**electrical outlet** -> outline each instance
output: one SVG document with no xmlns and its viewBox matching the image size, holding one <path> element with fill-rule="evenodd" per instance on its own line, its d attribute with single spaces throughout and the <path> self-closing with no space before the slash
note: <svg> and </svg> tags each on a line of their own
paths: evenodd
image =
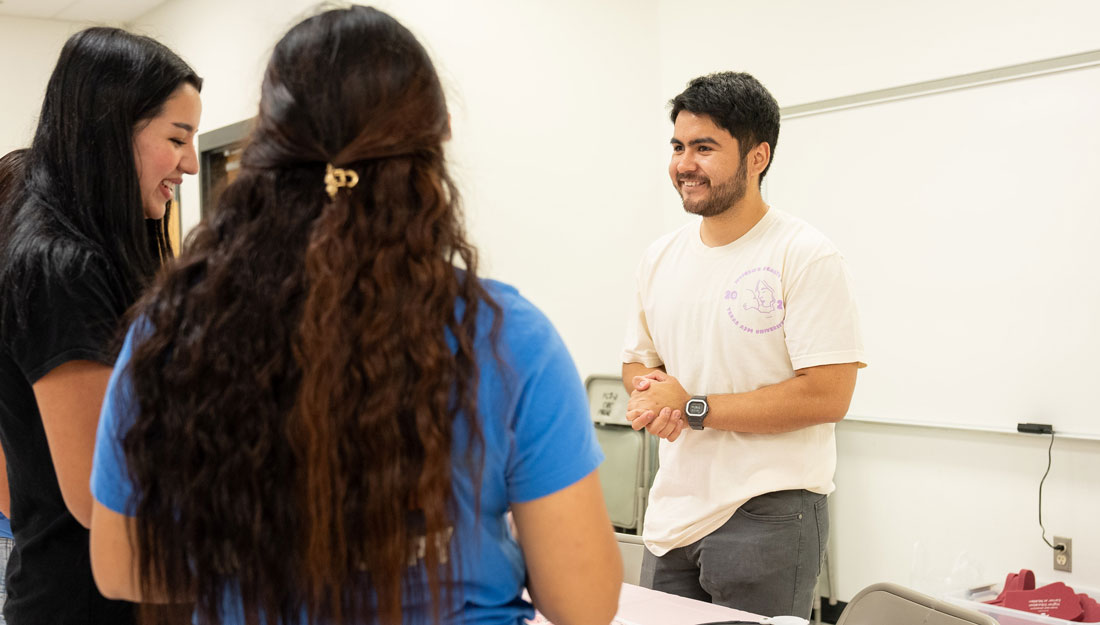
<svg viewBox="0 0 1100 625">
<path fill-rule="evenodd" d="M 1054 536 L 1053 541 L 1055 547 L 1064 546 L 1063 550 L 1054 550 L 1054 570 L 1059 571 L 1072 572 L 1072 540 L 1068 538 Z"/>
</svg>

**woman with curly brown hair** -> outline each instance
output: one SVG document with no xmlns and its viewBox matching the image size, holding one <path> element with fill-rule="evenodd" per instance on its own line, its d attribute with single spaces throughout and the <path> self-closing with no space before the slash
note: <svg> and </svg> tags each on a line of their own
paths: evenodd
<svg viewBox="0 0 1100 625">
<path fill-rule="evenodd" d="M 449 137 L 449 119 L 440 81 L 424 48 L 392 17 L 367 7 L 324 12 L 295 26 L 276 46 L 264 78 L 259 118 L 243 154 L 240 177 L 225 190 L 215 214 L 190 237 L 180 260 L 142 300 L 104 403 L 93 474 L 92 560 L 97 582 L 106 595 L 138 601 L 194 604 L 195 623 L 521 623 L 533 613 L 522 595 L 525 585 L 538 608 L 557 624 L 610 622 L 621 582 L 621 565 L 595 471 L 600 459 L 577 371 L 548 319 L 509 286 L 477 278 L 477 254 L 465 238 L 456 191 L 445 169 L 443 144 Z M 519 542 L 512 537 L 505 517 L 513 511 Z"/>
</svg>

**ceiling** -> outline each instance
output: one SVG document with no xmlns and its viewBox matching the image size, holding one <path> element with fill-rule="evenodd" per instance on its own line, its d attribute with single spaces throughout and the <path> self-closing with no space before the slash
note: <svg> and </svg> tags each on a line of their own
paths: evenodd
<svg viewBox="0 0 1100 625">
<path fill-rule="evenodd" d="M 122 23 L 132 20 L 148 12 L 166 0 L 0 0 L 0 17 L 4 16 L 60 20 L 82 22 Z"/>
</svg>

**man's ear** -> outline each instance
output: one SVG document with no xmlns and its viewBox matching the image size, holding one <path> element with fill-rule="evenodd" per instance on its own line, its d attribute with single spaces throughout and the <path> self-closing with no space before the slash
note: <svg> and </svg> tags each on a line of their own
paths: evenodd
<svg viewBox="0 0 1100 625">
<path fill-rule="evenodd" d="M 753 148 L 748 155 L 749 173 L 754 176 L 759 176 L 769 164 L 771 159 L 771 146 L 766 142 L 761 142 Z"/>
</svg>

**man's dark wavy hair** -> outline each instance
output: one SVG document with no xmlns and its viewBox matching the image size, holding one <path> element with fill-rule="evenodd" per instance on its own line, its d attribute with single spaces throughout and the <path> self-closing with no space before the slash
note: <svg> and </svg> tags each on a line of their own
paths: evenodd
<svg viewBox="0 0 1100 625">
<path fill-rule="evenodd" d="M 91 257 L 100 257 L 113 272 L 115 307 L 123 311 L 131 305 L 171 253 L 167 235 L 169 214 L 158 220 L 145 219 L 134 155 L 133 136 L 140 124 L 157 116 L 170 96 L 184 83 L 201 90 L 202 81 L 177 54 L 153 39 L 114 28 L 94 27 L 75 33 L 65 43 L 48 83 L 31 148 L 14 152 L 5 159 L 0 192 L 0 302 L 0 319 L 21 322 L 26 312 L 25 303 L 39 276 L 53 277 L 81 270 Z"/>
<path fill-rule="evenodd" d="M 690 81 L 686 89 L 668 102 L 671 107 L 670 118 L 674 124 L 681 111 L 709 116 L 715 124 L 724 129 L 738 140 L 740 157 L 743 161 L 751 149 L 763 142 L 768 142 L 771 152 L 771 159 L 760 175 L 761 184 L 774 159 L 780 124 L 780 109 L 775 99 L 760 82 L 747 73 L 720 72 L 699 77 Z"/>
<path fill-rule="evenodd" d="M 479 310 L 500 312 L 477 278 L 477 252 L 466 240 L 456 189 L 445 168 L 443 142 L 450 136 L 449 118 L 441 82 L 425 49 L 406 28 L 379 10 L 358 6 L 324 12 L 294 26 L 275 47 L 263 81 L 259 117 L 242 153 L 240 175 L 222 194 L 213 215 L 192 231 L 176 264 L 161 276 L 135 312 L 144 338 L 135 349 L 130 368 L 138 412 L 122 443 L 133 482 L 142 587 L 177 601 L 194 601 L 198 623 L 220 623 L 226 591 L 240 593 L 246 621 L 332 623 L 400 623 L 414 606 L 431 604 L 436 621 L 453 587 L 454 547 L 446 547 L 455 513 L 451 482 L 453 425 L 459 413 L 471 420 L 470 467 L 480 472 L 483 444 L 476 424 L 478 369 L 474 345 Z M 327 164 L 358 172 L 358 184 L 329 196 L 324 183 Z M 410 547 L 424 537 L 423 567 L 409 567 Z"/>
</svg>

